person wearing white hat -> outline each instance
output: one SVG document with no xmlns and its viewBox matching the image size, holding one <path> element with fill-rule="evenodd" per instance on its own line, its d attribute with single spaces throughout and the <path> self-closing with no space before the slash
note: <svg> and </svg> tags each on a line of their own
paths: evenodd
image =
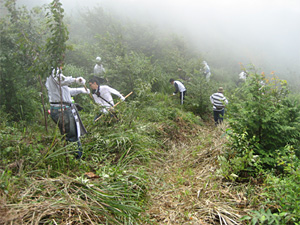
<svg viewBox="0 0 300 225">
<path fill-rule="evenodd" d="M 243 71 L 239 74 L 239 79 L 242 81 L 246 81 L 247 76 L 247 72 Z"/>
<path fill-rule="evenodd" d="M 215 125 L 221 124 L 223 121 L 223 119 L 225 111 L 225 105 L 228 104 L 228 101 L 226 97 L 224 96 L 223 91 L 223 87 L 219 87 L 218 90 L 219 91 L 215 93 L 210 96 L 210 100 L 213 105 L 213 110 Z"/>
<path fill-rule="evenodd" d="M 96 65 L 94 67 L 94 75 L 102 75 L 106 72 L 105 69 L 101 63 L 101 57 L 97 56 L 99 57 L 96 57 Z"/>
<path fill-rule="evenodd" d="M 203 67 L 204 75 L 206 79 L 207 83 L 208 82 L 210 81 L 211 71 L 210 73 L 210 68 L 207 63 L 206 61 L 201 62 L 203 63 Z"/>
</svg>

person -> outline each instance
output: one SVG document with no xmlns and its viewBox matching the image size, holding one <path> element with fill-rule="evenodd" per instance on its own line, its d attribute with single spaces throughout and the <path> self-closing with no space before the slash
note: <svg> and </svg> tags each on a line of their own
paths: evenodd
<svg viewBox="0 0 300 225">
<path fill-rule="evenodd" d="M 243 71 L 239 74 L 239 80 L 244 81 L 246 81 L 247 76 L 247 72 Z"/>
<path fill-rule="evenodd" d="M 224 96 L 223 91 L 223 87 L 219 87 L 218 90 L 218 92 L 213 94 L 210 96 L 210 100 L 213 105 L 213 113 L 214 117 L 215 125 L 221 124 L 223 121 L 223 119 L 225 111 L 225 105 L 228 104 L 228 101 L 226 97 Z"/>
<path fill-rule="evenodd" d="M 81 93 L 89 93 L 89 90 L 84 88 L 70 88 L 69 85 L 73 83 L 77 83 L 83 85 L 85 85 L 86 80 L 82 77 L 74 78 L 71 76 L 64 76 L 60 69 L 53 69 L 50 75 L 47 79 L 45 84 L 48 91 L 48 96 L 50 104 L 50 115 L 52 119 L 59 127 L 61 134 L 65 136 L 66 140 L 70 142 L 77 142 L 78 146 L 78 154 L 76 158 L 80 159 L 82 155 L 82 148 L 81 143 L 79 138 L 87 132 L 80 118 L 78 111 L 76 107 L 72 102 L 72 97 Z"/>
<path fill-rule="evenodd" d="M 210 68 L 205 60 L 204 62 L 203 60 L 203 67 L 204 75 L 205 77 L 207 82 L 211 81 L 210 80 L 211 72 L 210 73 Z"/>
<path fill-rule="evenodd" d="M 241 85 L 240 84 L 245 82 L 247 78 L 248 74 L 246 71 L 241 71 L 243 72 L 240 72 L 238 76 L 239 76 L 239 78 L 237 82 L 236 83 L 237 86 Z"/>
<path fill-rule="evenodd" d="M 125 101 L 125 97 L 118 91 L 112 88 L 107 85 L 100 85 L 100 79 L 97 77 L 92 77 L 89 81 L 89 85 L 92 90 L 94 101 L 101 106 L 100 113 L 100 114 L 95 116 L 94 121 L 96 121 L 98 117 L 99 117 L 103 114 L 102 113 L 106 114 L 110 113 L 112 117 L 113 116 L 116 117 L 116 115 L 109 109 L 114 106 L 114 103 L 112 95 L 113 94 L 117 96 L 123 101 Z"/>
<path fill-rule="evenodd" d="M 96 65 L 94 67 L 94 75 L 98 76 L 101 75 L 102 75 L 106 72 L 105 69 L 101 63 L 101 57 L 97 56 L 99 57 L 96 57 Z"/>
<path fill-rule="evenodd" d="M 179 91 L 180 95 L 180 101 L 181 105 L 182 105 L 185 98 L 186 93 L 186 89 L 183 83 L 179 81 L 175 81 L 175 80 L 171 78 L 169 81 L 173 86 L 174 84 L 175 90 L 173 94 L 174 95 L 176 95 Z"/>
</svg>

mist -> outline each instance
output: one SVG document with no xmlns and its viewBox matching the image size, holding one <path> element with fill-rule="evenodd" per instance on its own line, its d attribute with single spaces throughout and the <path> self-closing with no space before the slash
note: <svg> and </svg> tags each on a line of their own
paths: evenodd
<svg viewBox="0 0 300 225">
<path fill-rule="evenodd" d="M 295 0 L 289 0 L 285 1 L 279 0 L 275 1 L 247 0 L 215 0 L 211 1 L 203 0 L 195 1 L 191 0 L 179 1 L 166 0 L 162 1 L 118 0 L 116 4 L 110 6 L 120 14 L 125 14 L 140 21 L 148 22 L 151 21 L 161 26 L 164 26 L 183 36 L 195 45 L 207 60 L 213 65 L 214 61 L 222 61 L 229 64 L 228 59 L 239 68 L 239 63 L 248 64 L 253 64 L 263 70 L 268 69 L 283 74 L 290 71 L 299 71 L 300 59 L 300 2 Z"/>
<path fill-rule="evenodd" d="M 212 68 L 217 67 L 233 67 L 238 72 L 240 69 L 239 63 L 246 65 L 251 64 L 263 71 L 268 72 L 275 71 L 277 76 L 285 78 L 291 75 L 299 75 L 300 67 L 300 1 L 296 0 L 186 0 L 84 0 L 61 0 L 66 12 L 74 16 L 82 12 L 88 8 L 101 7 L 118 15 L 147 24 L 152 24 L 162 29 L 171 31 L 182 37 L 199 51 Z M 24 0 L 18 2 L 34 5 L 40 5 L 43 3 L 50 3 L 50 0 L 40 1 L 36 0 L 34 1 Z"/>
</svg>

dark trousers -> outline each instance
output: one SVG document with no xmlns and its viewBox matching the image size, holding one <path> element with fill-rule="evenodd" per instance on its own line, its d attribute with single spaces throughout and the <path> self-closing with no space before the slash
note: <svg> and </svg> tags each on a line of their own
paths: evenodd
<svg viewBox="0 0 300 225">
<path fill-rule="evenodd" d="M 186 91 L 182 91 L 184 92 L 180 92 L 180 104 L 182 105 L 184 101 L 186 93 Z"/>
<path fill-rule="evenodd" d="M 82 155 L 82 146 L 77 134 L 77 129 L 75 119 L 72 113 L 72 111 L 71 107 L 64 106 L 64 109 L 63 114 L 60 108 L 55 108 L 57 107 L 51 108 L 51 112 L 50 115 L 53 121 L 57 124 L 58 124 L 60 131 L 62 135 L 66 135 L 66 140 L 70 142 L 77 142 L 78 146 L 78 154 L 77 158 L 80 158 Z"/>
<path fill-rule="evenodd" d="M 213 111 L 214 117 L 215 125 L 221 124 L 223 121 L 224 114 L 225 110 L 223 109 L 219 111 Z"/>
</svg>

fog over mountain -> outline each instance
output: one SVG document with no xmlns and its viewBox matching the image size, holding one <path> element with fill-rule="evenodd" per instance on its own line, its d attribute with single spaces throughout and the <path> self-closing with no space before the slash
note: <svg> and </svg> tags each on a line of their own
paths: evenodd
<svg viewBox="0 0 300 225">
<path fill-rule="evenodd" d="M 219 66 L 236 66 L 238 71 L 240 62 L 246 65 L 252 63 L 263 70 L 275 71 L 277 75 L 281 75 L 285 77 L 291 75 L 295 76 L 295 72 L 300 77 L 300 29 L 300 0 L 83 0 L 61 0 L 66 12 L 75 15 L 87 8 L 92 8 L 96 6 L 101 6 L 107 10 L 140 22 L 149 23 L 176 33 L 195 46 L 210 63 L 212 68 L 217 61 Z M 23 0 L 18 2 L 33 5 L 52 2 L 48 0 L 43 1 L 35 0 Z"/>
</svg>

